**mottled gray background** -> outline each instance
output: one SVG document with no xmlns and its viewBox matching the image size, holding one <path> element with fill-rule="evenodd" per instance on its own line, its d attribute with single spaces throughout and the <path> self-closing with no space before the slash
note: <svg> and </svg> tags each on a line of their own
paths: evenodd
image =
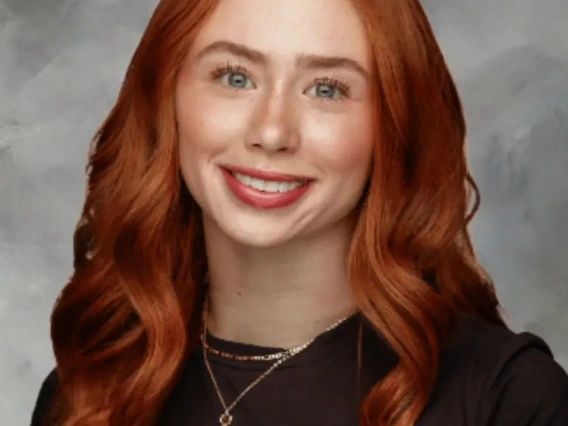
<svg viewBox="0 0 568 426">
<path fill-rule="evenodd" d="M 71 272 L 71 238 L 82 201 L 84 186 L 84 166 L 89 140 L 115 98 L 123 73 L 156 0 L 0 0 L 0 423 L 4 426 L 26 425 L 40 383 L 53 365 L 49 336 L 48 318 L 54 299 Z M 494 278 L 514 329 L 528 329 L 541 335 L 549 342 L 562 366 L 568 366 L 568 190 L 568 13 L 568 0 L 423 0 L 461 90 L 469 123 L 469 158 L 480 187 L 484 204 L 471 229 L 482 261 Z"/>
</svg>

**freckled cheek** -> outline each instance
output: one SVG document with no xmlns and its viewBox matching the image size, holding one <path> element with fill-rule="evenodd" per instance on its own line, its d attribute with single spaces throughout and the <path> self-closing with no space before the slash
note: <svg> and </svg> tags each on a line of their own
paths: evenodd
<svg viewBox="0 0 568 426">
<path fill-rule="evenodd" d="M 203 98 L 197 95 L 187 100 L 181 99 L 177 105 L 177 113 L 179 130 L 182 147 L 189 144 L 189 150 L 214 154 L 240 142 L 244 136 L 249 118 L 246 108 L 236 108 L 229 103 L 213 99 L 209 96 Z"/>
<path fill-rule="evenodd" d="M 324 172 L 337 174 L 348 180 L 359 180 L 367 178 L 373 150 L 373 131 L 370 121 L 350 116 L 327 120 L 312 124 L 309 128 L 306 128 L 305 149 L 310 151 L 313 157 L 317 159 L 318 163 Z"/>
</svg>

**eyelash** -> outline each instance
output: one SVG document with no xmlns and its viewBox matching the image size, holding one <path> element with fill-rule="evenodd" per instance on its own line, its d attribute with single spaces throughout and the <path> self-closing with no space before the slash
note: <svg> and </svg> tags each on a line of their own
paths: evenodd
<svg viewBox="0 0 568 426">
<path fill-rule="evenodd" d="M 211 75 L 212 79 L 218 79 L 227 73 L 235 73 L 242 74 L 248 78 L 251 78 L 248 72 L 245 67 L 238 65 L 234 65 L 230 63 L 226 63 L 217 67 L 212 71 Z"/>
<path fill-rule="evenodd" d="M 322 77 L 314 80 L 314 84 L 324 85 L 336 88 L 339 92 L 341 98 L 317 98 L 324 101 L 337 101 L 345 97 L 349 97 L 351 92 L 350 86 L 345 82 L 336 78 L 330 77 Z M 235 65 L 230 63 L 226 63 L 215 68 L 211 73 L 211 79 L 217 80 L 227 73 L 241 74 L 250 79 L 251 79 L 250 74 L 246 68 L 240 65 Z M 239 88 L 234 90 L 240 90 Z"/>
<path fill-rule="evenodd" d="M 318 78 L 314 80 L 315 85 L 316 84 L 329 86 L 337 89 L 339 92 L 341 98 L 345 97 L 349 97 L 350 93 L 350 86 L 345 82 L 336 78 L 330 77 L 321 77 L 323 78 Z M 320 98 L 323 100 L 331 100 L 335 101 L 340 99 L 332 98 Z"/>
</svg>

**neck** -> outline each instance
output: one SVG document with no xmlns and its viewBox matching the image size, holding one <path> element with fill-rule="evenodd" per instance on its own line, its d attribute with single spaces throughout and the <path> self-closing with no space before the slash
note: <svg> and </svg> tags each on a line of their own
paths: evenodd
<svg viewBox="0 0 568 426">
<path fill-rule="evenodd" d="M 338 320 L 355 313 L 357 309 L 348 285 L 346 264 L 352 228 L 351 222 L 278 247 L 264 248 L 244 247 L 225 236 L 213 223 L 204 218 L 204 224 L 209 276 L 209 304 L 207 322 L 209 332 L 220 339 L 266 347 L 289 348 L 303 343 L 316 336 Z"/>
</svg>

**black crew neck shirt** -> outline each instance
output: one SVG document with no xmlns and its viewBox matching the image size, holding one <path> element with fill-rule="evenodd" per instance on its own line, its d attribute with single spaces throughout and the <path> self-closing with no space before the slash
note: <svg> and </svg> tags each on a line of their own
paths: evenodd
<svg viewBox="0 0 568 426">
<path fill-rule="evenodd" d="M 538 337 L 529 333 L 515 333 L 506 328 L 488 324 L 478 319 L 465 318 L 453 338 L 441 349 L 437 379 L 428 403 L 415 426 L 568 426 L 568 375 L 554 360 L 546 343 Z M 231 412 L 233 419 L 232 426 L 357 426 L 360 398 L 396 365 L 397 357 L 359 315 L 355 315 L 334 329 L 319 336 L 307 349 L 285 362 L 248 392 Z M 199 347 L 188 358 L 175 386 L 167 399 L 157 422 L 158 426 L 218 426 L 223 409 L 204 363 L 202 351 Z M 225 401 L 229 404 L 252 382 L 270 366 L 270 362 L 254 361 L 236 361 L 209 354 L 209 360 Z M 57 379 L 53 371 L 43 383 L 33 412 L 31 426 L 37 426 L 54 393 Z M 222 351 L 246 355 L 271 353 L 276 350 L 231 342 L 208 336 L 208 344 Z M 362 331 L 362 369 L 357 376 L 358 333 Z"/>
</svg>

